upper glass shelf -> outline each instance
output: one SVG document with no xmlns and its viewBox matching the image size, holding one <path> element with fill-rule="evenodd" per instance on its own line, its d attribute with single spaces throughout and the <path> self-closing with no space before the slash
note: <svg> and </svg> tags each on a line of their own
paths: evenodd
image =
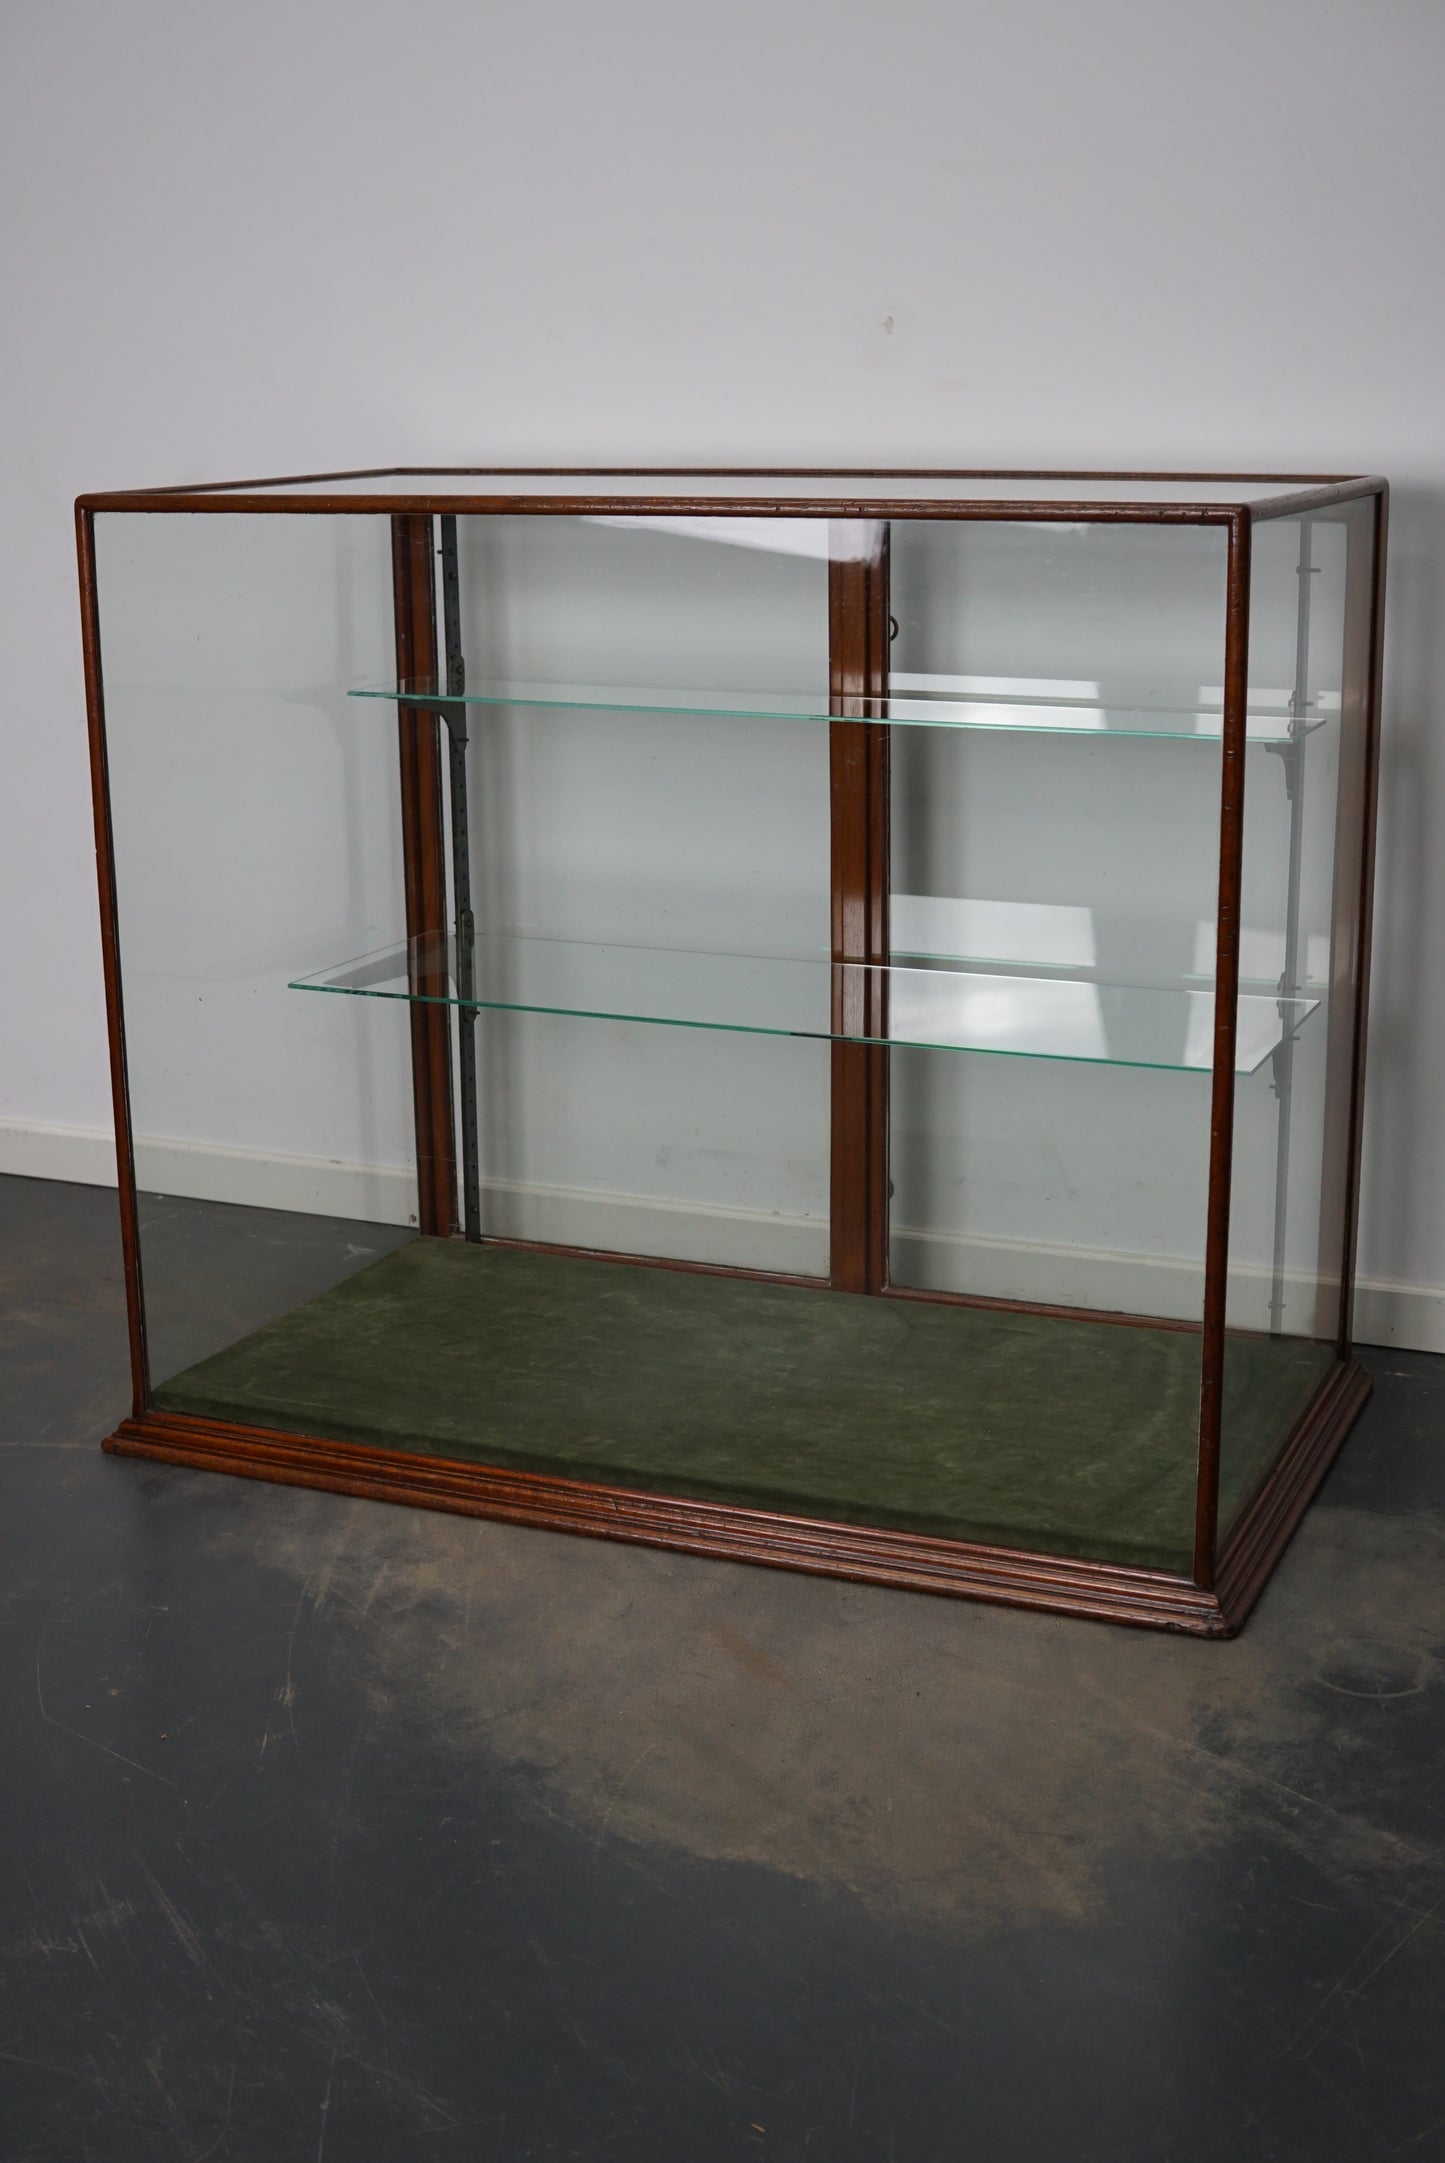
<svg viewBox="0 0 1445 2163">
<path fill-rule="evenodd" d="M 432 675 L 352 688 L 350 697 L 447 709 L 469 706 L 816 721 L 869 720 L 903 726 L 1179 739 L 1220 743 L 1223 729 L 1222 703 L 1211 703 L 1206 686 L 1195 703 L 1108 697 L 1101 685 L 1073 680 L 971 677 L 896 672 L 887 699 L 853 699 L 846 717 L 830 712 L 829 693 L 536 682 L 519 680 L 481 680 L 457 694 Z M 1324 725 L 1337 705 L 1323 699 L 1309 710 L 1302 726 L 1294 729 L 1286 692 L 1260 691 L 1245 724 L 1249 743 L 1284 745 Z"/>
<path fill-rule="evenodd" d="M 1190 1071 L 1209 1071 L 1213 1062 L 1214 996 L 1209 989 L 1133 987 L 947 967 L 835 963 L 823 956 L 759 956 L 603 944 L 504 933 L 478 936 L 471 954 L 471 995 L 461 996 L 452 941 L 417 940 L 291 981 L 294 989 L 493 1009 L 552 1013 L 754 1033 Z M 1250 1074 L 1315 1011 L 1319 1001 L 1248 994 L 1239 997 L 1235 1071 Z"/>
</svg>

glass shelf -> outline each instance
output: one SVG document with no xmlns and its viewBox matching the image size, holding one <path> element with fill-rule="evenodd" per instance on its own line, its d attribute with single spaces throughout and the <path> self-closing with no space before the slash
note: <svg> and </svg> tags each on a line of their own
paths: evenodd
<svg viewBox="0 0 1445 2163">
<path fill-rule="evenodd" d="M 888 699 L 853 699 L 848 716 L 830 713 L 828 692 L 790 692 L 488 680 L 452 694 L 433 676 L 352 688 L 349 697 L 426 706 L 442 712 L 457 707 L 521 707 L 607 713 L 650 713 L 730 718 L 827 721 L 845 719 L 937 728 L 1180 739 L 1218 743 L 1222 740 L 1223 712 L 1219 705 L 1116 701 L 1101 697 L 1099 686 L 895 673 Z M 1278 705 L 1263 697 L 1247 718 L 1247 741 L 1282 746 L 1322 726 L 1332 717 L 1327 709 L 1312 711 L 1301 729 L 1292 732 L 1290 713 L 1282 695 Z"/>
<path fill-rule="evenodd" d="M 1191 1071 L 1209 1071 L 1213 1056 L 1214 996 L 1208 989 L 1134 987 L 942 966 L 836 964 L 824 956 L 758 956 L 601 944 L 506 933 L 478 936 L 472 955 L 472 997 L 459 996 L 453 942 L 420 939 L 291 981 L 291 989 L 406 1000 L 420 999 L 462 1007 L 550 1013 L 754 1033 Z M 1315 1011 L 1319 1001 L 1247 994 L 1238 1001 L 1236 1072 L 1251 1073 Z"/>
</svg>

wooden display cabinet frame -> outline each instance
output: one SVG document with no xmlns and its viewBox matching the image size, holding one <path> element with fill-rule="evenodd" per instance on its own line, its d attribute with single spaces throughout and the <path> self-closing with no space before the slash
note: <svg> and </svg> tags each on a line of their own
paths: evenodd
<svg viewBox="0 0 1445 2163">
<path fill-rule="evenodd" d="M 466 494 L 427 495 L 421 469 L 390 470 L 83 495 L 76 506 L 88 719 L 133 1389 L 133 1409 L 103 1445 L 111 1451 L 277 1481 L 862 1581 L 1214 1636 L 1231 1636 L 1249 1612 L 1370 1390 L 1351 1344 L 1377 782 L 1388 488 L 1379 477 L 847 471 L 829 477 L 858 483 L 850 498 L 807 494 L 808 471 L 772 471 L 799 488 L 787 497 L 749 493 L 750 469 L 722 469 L 735 495 L 587 495 L 583 482 L 621 469 L 427 469 L 478 483 Z M 922 518 L 1224 526 L 1228 546 L 1214 1045 L 1194 1562 L 1190 1575 L 969 1543 L 323 1440 L 164 1411 L 151 1404 L 125 1047 L 94 549 L 97 513 L 381 514 L 391 519 L 397 676 L 423 678 L 439 668 L 433 519 L 510 513 L 770 516 L 878 522 L 879 546 L 829 565 L 831 860 L 833 958 L 864 963 L 888 959 L 889 726 L 847 718 L 887 691 L 889 521 Z M 1348 578 L 1344 696 L 1363 707 L 1359 769 L 1340 783 L 1349 817 L 1339 818 L 1325 1175 L 1344 1230 L 1337 1360 L 1251 1499 L 1221 1542 L 1219 1479 L 1233 1127 L 1252 533 L 1258 522 L 1326 510 L 1363 497 L 1373 501 L 1373 575 Z M 888 1048 L 835 1040 L 831 1054 L 830 1276 L 832 1288 L 882 1298 L 943 1300 L 1150 1327 L 1149 1319 L 899 1288 L 888 1283 Z M 447 918 L 442 746 L 436 708 L 401 706 L 397 723 L 407 934 L 445 933 Z M 445 1237 L 460 1232 L 450 1008 L 414 1000 L 410 1012 L 420 1232 Z M 887 481 L 1078 481 L 1075 499 L 889 499 Z M 1095 499 L 1091 483 L 1179 482 L 1180 501 Z M 1189 501 L 1190 484 L 1287 487 L 1265 501 Z M 415 475 L 416 492 L 327 492 L 325 482 L 403 481 Z M 640 1256 L 606 1256 L 622 1264 L 770 1276 Z M 508 494 L 508 477 L 525 473 L 554 481 L 556 494 Z M 665 471 L 683 482 L 702 468 Z M 644 482 L 664 469 L 629 469 Z"/>
</svg>

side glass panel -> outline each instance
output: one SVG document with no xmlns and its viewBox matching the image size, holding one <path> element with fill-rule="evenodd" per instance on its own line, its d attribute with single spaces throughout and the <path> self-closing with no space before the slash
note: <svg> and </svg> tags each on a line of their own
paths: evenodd
<svg viewBox="0 0 1445 2163">
<path fill-rule="evenodd" d="M 344 688 L 356 674 L 390 665 L 393 615 L 387 522 L 366 517 L 103 514 L 96 518 L 97 575 L 124 1006 L 151 1376 L 155 1386 L 366 1267 L 414 1235 L 417 1206 L 406 1007 L 306 1000 L 286 987 L 298 957 L 324 958 L 388 936 L 402 909 L 396 725 L 358 730 Z"/>
<path fill-rule="evenodd" d="M 903 1049 L 891 1053 L 891 1275 L 893 1283 L 1021 1305 L 974 1313 L 977 1373 L 993 1407 L 975 1449 L 1017 1519 L 1030 1497 L 1034 1523 L 1014 1523 L 1017 1543 L 1181 1569 L 1189 1565 L 1198 1445 L 1198 1372 L 1207 1194 L 1226 540 L 1220 527 L 963 525 L 920 521 L 892 527 L 892 693 L 992 697 L 1000 712 L 1053 706 L 1058 731 L 892 729 L 891 945 L 935 969 L 964 954 L 1004 1011 L 1047 998 L 1058 1016 L 1057 1057 L 1028 1059 Z M 1139 1318 L 1114 1328 L 1029 1308 Z"/>
<path fill-rule="evenodd" d="M 1258 522 L 1253 535 L 1250 631 L 1250 699 L 1287 702 L 1291 720 L 1285 742 L 1250 748 L 1246 761 L 1240 956 L 1240 1003 L 1266 995 L 1295 1017 L 1266 1061 L 1236 1082 L 1221 1470 L 1221 1533 L 1249 1499 L 1339 1354 L 1349 1117 L 1358 962 L 1358 916 L 1365 767 L 1374 504 L 1364 500 L 1305 517 Z"/>
</svg>

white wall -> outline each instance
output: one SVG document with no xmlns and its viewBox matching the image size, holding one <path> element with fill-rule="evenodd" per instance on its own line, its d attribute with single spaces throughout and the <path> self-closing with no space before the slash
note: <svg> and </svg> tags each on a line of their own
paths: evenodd
<svg viewBox="0 0 1445 2163">
<path fill-rule="evenodd" d="M 1384 470 L 1396 482 L 1386 769 L 1363 1248 L 1365 1333 L 1445 1348 L 1445 912 L 1433 826 L 1445 813 L 1445 654 L 1433 628 L 1445 601 L 1445 409 L 1439 395 L 1445 14 L 1432 0 L 1098 5 L 742 0 L 719 10 L 596 0 L 504 9 L 467 0 L 289 2 L 34 0 L 5 11 L 0 43 L 6 473 L 0 497 L 0 884 L 7 928 L 0 971 L 0 1164 L 76 1174 L 108 1120 L 68 501 L 79 489 L 401 460 L 872 463 Z"/>
</svg>

